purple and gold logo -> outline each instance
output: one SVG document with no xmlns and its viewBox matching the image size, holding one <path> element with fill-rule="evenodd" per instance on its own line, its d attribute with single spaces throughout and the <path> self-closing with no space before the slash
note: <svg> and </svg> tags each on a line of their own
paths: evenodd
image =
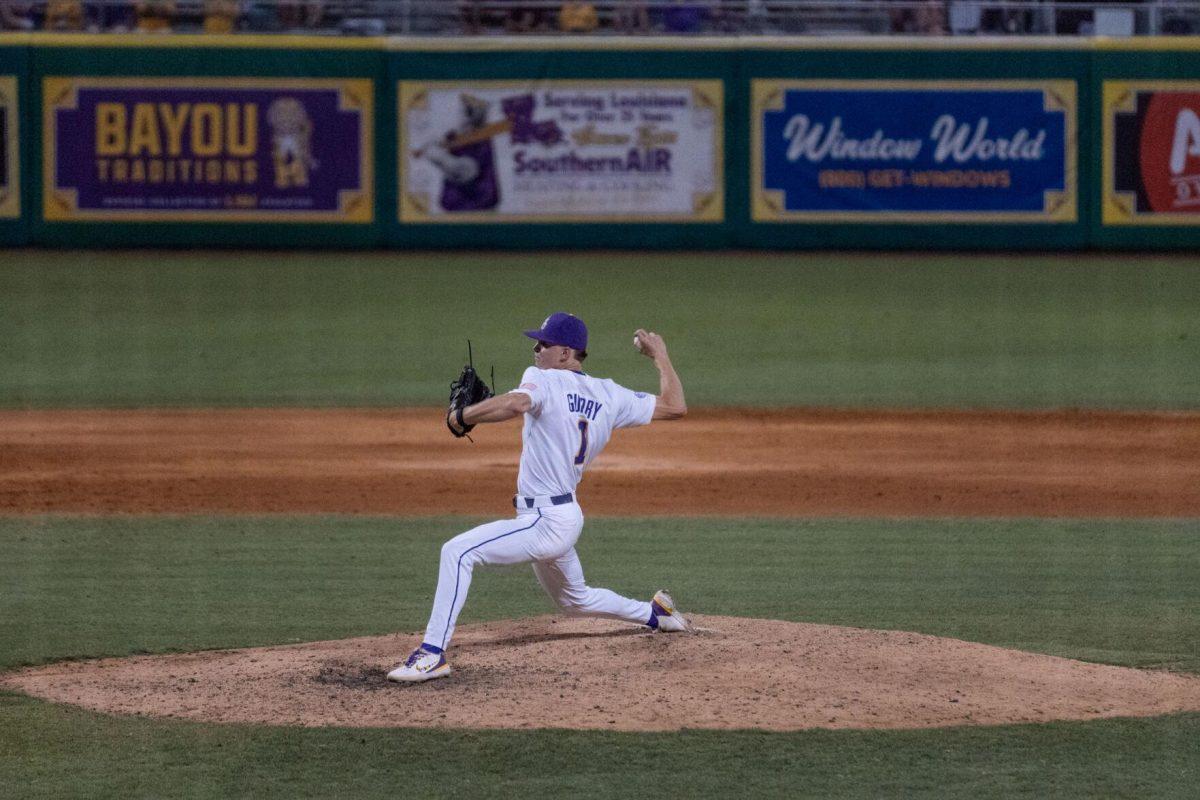
<svg viewBox="0 0 1200 800">
<path fill-rule="evenodd" d="M 44 212 L 46 220 L 213 221 L 310 221 L 369 222 L 373 219 L 372 136 L 372 88 L 370 80 L 315 80 L 144 78 L 46 78 L 43 85 L 45 99 Z"/>
</svg>

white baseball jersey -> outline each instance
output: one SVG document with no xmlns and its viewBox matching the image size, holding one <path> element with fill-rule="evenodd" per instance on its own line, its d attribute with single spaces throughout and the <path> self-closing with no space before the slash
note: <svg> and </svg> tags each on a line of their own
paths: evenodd
<svg viewBox="0 0 1200 800">
<path fill-rule="evenodd" d="M 644 425 L 651 421 L 657 403 L 654 395 L 630 390 L 609 379 L 600 379 L 578 372 L 562 369 L 543 370 L 530 366 L 523 374 L 520 386 L 512 391 L 530 395 L 533 404 L 525 415 L 517 494 L 530 497 L 556 496 L 573 492 L 587 467 L 607 444 L 614 429 Z"/>
</svg>

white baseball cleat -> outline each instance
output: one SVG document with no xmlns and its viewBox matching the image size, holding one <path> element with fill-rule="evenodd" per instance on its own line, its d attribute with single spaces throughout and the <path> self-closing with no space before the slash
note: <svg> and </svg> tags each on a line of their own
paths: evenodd
<svg viewBox="0 0 1200 800">
<path fill-rule="evenodd" d="M 665 591 L 661 590 L 653 596 L 652 603 L 657 617 L 658 625 L 657 630 L 661 632 L 686 632 L 691 630 L 691 625 L 681 613 L 677 611 L 673 600 Z"/>
<path fill-rule="evenodd" d="M 387 674 L 387 681 L 412 683 L 426 681 L 450 675 L 451 669 L 443 653 L 434 653 L 421 646 L 416 649 L 403 664 Z"/>
</svg>

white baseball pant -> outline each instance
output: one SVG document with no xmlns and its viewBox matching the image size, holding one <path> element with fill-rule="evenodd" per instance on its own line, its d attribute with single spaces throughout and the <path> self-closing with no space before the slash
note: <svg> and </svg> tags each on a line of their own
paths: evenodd
<svg viewBox="0 0 1200 800">
<path fill-rule="evenodd" d="M 577 502 L 561 505 L 519 510 L 515 519 L 487 523 L 456 536 L 442 546 L 438 584 L 424 642 L 445 649 L 449 646 L 458 616 L 465 603 L 475 566 L 483 564 L 507 565 L 532 562 L 537 579 L 563 613 L 575 616 L 598 616 L 620 619 L 639 624 L 649 623 L 652 604 L 624 597 L 606 589 L 589 587 L 585 582 L 581 563 L 574 546 L 583 528 L 583 514 Z"/>
</svg>

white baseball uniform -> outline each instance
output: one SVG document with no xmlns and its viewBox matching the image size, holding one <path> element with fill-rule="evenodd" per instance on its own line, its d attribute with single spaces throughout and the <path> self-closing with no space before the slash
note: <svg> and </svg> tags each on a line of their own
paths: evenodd
<svg viewBox="0 0 1200 800">
<path fill-rule="evenodd" d="M 475 565 L 532 563 L 539 582 L 564 614 L 604 616 L 647 625 L 651 617 L 651 603 L 620 596 L 612 591 L 587 586 L 575 547 L 583 526 L 583 515 L 573 493 L 585 470 L 608 442 L 614 429 L 649 424 L 655 411 L 656 396 L 627 389 L 610 380 L 596 378 L 574 370 L 527 368 L 516 391 L 528 394 L 532 403 L 524 418 L 523 442 L 516 499 L 517 518 L 487 523 L 457 536 L 442 546 L 439 579 L 424 643 L 444 650 L 449 645 L 457 618 L 465 602 Z"/>
</svg>

